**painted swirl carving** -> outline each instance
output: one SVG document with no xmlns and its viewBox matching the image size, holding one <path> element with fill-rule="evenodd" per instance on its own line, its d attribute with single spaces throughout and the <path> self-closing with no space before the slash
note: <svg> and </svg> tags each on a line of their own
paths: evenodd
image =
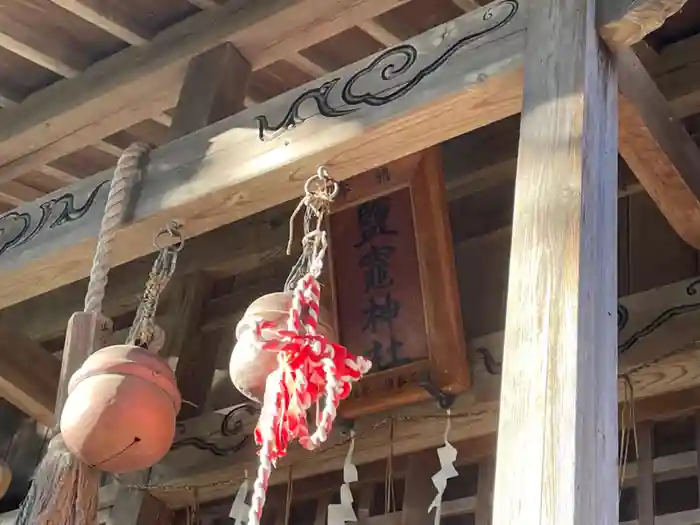
<svg viewBox="0 0 700 525">
<path fill-rule="evenodd" d="M 513 19 L 519 9 L 519 0 L 503 0 L 496 5 L 485 10 L 481 20 L 490 23 L 487 27 L 467 34 L 455 42 L 430 63 L 414 72 L 413 70 L 419 58 L 419 51 L 412 44 L 400 44 L 378 55 L 365 66 L 343 81 L 340 76 L 327 81 L 318 86 L 305 91 L 294 100 L 278 123 L 272 125 L 266 115 L 255 116 L 258 127 L 258 134 L 261 141 L 270 140 L 299 125 L 309 118 L 319 114 L 327 118 L 340 117 L 356 111 L 362 107 L 379 107 L 405 96 L 426 78 L 437 70 L 466 45 L 504 27 Z M 383 87 L 375 82 L 371 83 L 373 91 L 362 91 L 359 86 L 363 79 L 379 77 L 380 81 L 389 82 L 403 75 L 411 75 L 407 80 L 389 87 Z M 317 112 L 310 111 L 308 116 L 302 115 L 302 105 L 311 100 L 315 105 Z M 334 90 L 339 90 L 339 103 L 335 105 L 331 102 L 330 97 Z"/>
<path fill-rule="evenodd" d="M 50 229 L 77 221 L 86 215 L 95 202 L 100 191 L 110 181 L 103 181 L 92 190 L 83 204 L 76 206 L 76 196 L 70 191 L 43 202 L 39 206 L 38 218 L 34 213 L 11 211 L 0 216 L 0 256 L 28 242 L 46 228 Z"/>
</svg>

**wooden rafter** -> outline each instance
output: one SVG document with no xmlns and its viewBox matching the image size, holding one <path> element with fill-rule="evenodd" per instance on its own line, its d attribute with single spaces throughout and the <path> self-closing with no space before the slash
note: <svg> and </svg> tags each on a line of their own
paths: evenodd
<svg viewBox="0 0 700 525">
<path fill-rule="evenodd" d="M 221 6 L 219 1 L 218 3 L 217 0 L 186 0 L 190 3 L 202 9 L 209 9 Z"/>
<path fill-rule="evenodd" d="M 67 78 L 71 78 L 76 76 L 80 73 L 79 69 L 55 57 L 49 55 L 11 37 L 3 33 L 0 33 L 0 46 L 14 53 L 23 58 L 59 75 Z"/>
<path fill-rule="evenodd" d="M 700 150 L 681 123 L 675 119 L 668 104 L 636 55 L 628 48 L 617 53 L 616 58 L 621 93 L 620 102 L 620 153 L 676 232 L 687 242 L 696 248 L 700 248 Z"/>
<path fill-rule="evenodd" d="M 320 0 L 277 0 L 273 2 L 254 3 L 242 8 L 234 2 L 198 14 L 157 35 L 148 45 L 130 48 L 101 62 L 70 81 L 53 85 L 35 94 L 25 103 L 0 114 L 0 180 L 9 180 L 37 167 L 147 118 L 155 117 L 174 105 L 185 66 L 189 59 L 225 41 L 232 41 L 257 70 L 406 2 L 408 0 L 346 0 L 330 3 Z M 272 33 L 279 36 L 272 44 L 267 36 Z"/>
<path fill-rule="evenodd" d="M 36 343 L 24 336 L 4 327 L 0 327 L 0 396 L 6 399 L 32 417 L 48 427 L 52 427 L 54 423 L 54 408 L 60 373 L 61 362 Z"/>
<path fill-rule="evenodd" d="M 602 37 L 611 48 L 620 49 L 631 46 L 641 40 L 640 35 L 646 35 L 660 27 L 667 19 L 675 14 L 686 4 L 687 0 L 621 0 L 617 1 L 600 1 L 598 8 L 598 18 L 604 21 L 599 30 Z"/>
<path fill-rule="evenodd" d="M 99 10 L 94 7 L 95 4 L 89 4 L 81 0 L 50 0 L 55 4 L 83 19 L 91 24 L 96 26 L 110 34 L 132 45 L 136 46 L 145 45 L 154 35 L 150 34 L 142 28 L 138 27 L 132 22 L 125 19 L 115 10 L 110 8 L 108 2 L 98 2 Z"/>
<path fill-rule="evenodd" d="M 150 235 L 174 216 L 185 222 L 187 235 L 193 236 L 285 201 L 300 193 L 302 180 L 321 163 L 326 163 L 339 180 L 420 150 L 457 135 L 518 112 L 521 104 L 521 53 L 523 48 L 525 19 L 515 0 L 498 3 L 488 20 L 473 12 L 451 22 L 450 33 L 439 27 L 409 41 L 435 58 L 447 47 L 472 31 L 490 28 L 478 41 L 478 46 L 469 43 L 459 52 L 414 88 L 387 99 L 379 111 L 375 104 L 354 103 L 354 111 L 341 117 L 327 118 L 319 114 L 271 139 L 260 140 L 256 118 L 263 114 L 272 126 L 284 118 L 295 99 L 318 85 L 313 82 L 155 151 L 135 212 L 135 222 L 124 229 L 116 240 L 115 263 L 125 263 L 152 250 Z M 87 271 L 89 247 L 93 241 L 106 192 L 102 184 L 112 173 L 101 173 L 72 188 L 70 194 L 79 203 L 96 191 L 94 205 L 85 209 L 79 221 L 35 233 L 17 248 L 19 225 L 11 214 L 1 239 L 0 271 L 8 283 L 0 294 L 0 303 L 3 307 L 84 277 Z M 233 25 L 241 24 L 240 49 L 250 49 L 260 35 L 238 16 L 235 23 L 227 19 L 225 7 L 220 8 L 207 33 L 192 31 L 189 50 L 218 38 Z M 151 60 L 142 59 L 140 72 L 157 76 L 150 81 L 160 82 L 163 71 L 156 75 L 154 63 L 168 71 L 182 60 L 182 54 L 168 54 L 175 47 L 167 40 L 157 42 L 160 53 L 148 46 L 142 50 Z M 356 10 L 343 14 L 342 21 L 352 27 L 368 17 L 369 12 L 388 7 L 389 1 L 354 4 Z M 253 64 L 263 64 L 301 44 L 299 35 L 289 30 L 288 46 L 268 46 Z M 314 11 L 322 20 L 329 14 L 320 7 L 311 10 L 307 0 L 286 10 L 300 9 L 305 16 Z M 367 63 L 363 61 L 332 74 L 347 79 Z M 148 83 L 143 76 L 132 78 L 122 70 L 119 80 L 140 86 Z M 37 220 L 42 200 L 20 211 Z M 392 82 L 402 84 L 406 76 L 376 85 L 379 93 L 385 93 Z M 5 176 L 27 160 L 29 155 L 1 169 Z M 332 30 L 320 23 L 313 26 L 317 32 Z M 393 147 L 389 147 L 381 140 L 390 133 Z M 431 119 L 429 128 L 413 124 Z M 444 35 L 445 42 L 435 39 L 436 34 Z M 198 17 L 191 22 L 198 24 L 204 19 Z M 0 158 L 5 144 L 0 142 Z"/>
<path fill-rule="evenodd" d="M 379 113 L 374 105 L 355 103 L 356 110 L 340 118 L 325 118 L 320 115 L 284 132 L 280 138 L 261 140 L 256 121 L 263 114 L 273 126 L 283 119 L 294 101 L 315 84 L 304 86 L 154 151 L 135 213 L 136 222 L 123 231 L 114 252 L 114 263 L 125 262 L 153 250 L 151 240 L 139 235 L 123 235 L 130 231 L 158 231 L 168 218 L 176 217 L 185 223 L 187 236 L 192 236 L 286 201 L 302 191 L 301 179 L 314 172 L 319 162 L 327 163 L 335 178 L 342 179 L 420 150 L 467 131 L 519 112 L 521 92 L 519 55 L 525 26 L 524 14 L 507 2 L 494 11 L 494 17 L 485 21 L 478 13 L 468 14 L 453 22 L 455 29 L 444 42 L 434 39 L 441 29 L 430 31 L 409 41 L 423 51 L 427 60 L 438 58 L 445 48 L 472 32 L 492 28 L 478 42 L 480 46 L 468 43 L 446 63 L 417 87 L 387 100 Z M 51 232 L 39 232 L 21 247 L 21 252 L 38 254 L 35 245 L 45 254 L 60 245 L 65 256 L 42 257 L 42 266 L 60 264 L 62 271 L 42 273 L 44 279 L 29 278 L 31 265 L 26 255 L 21 255 L 22 264 L 12 257 L 12 248 L 0 260 L 0 270 L 8 270 L 15 265 L 14 292 L 6 287 L 0 305 L 5 306 L 20 299 L 19 293 L 27 297 L 82 277 L 89 258 L 85 250 L 90 249 L 94 217 L 101 216 L 105 193 L 100 184 L 112 176 L 108 171 L 86 180 L 71 191 L 76 203 L 81 202 L 96 190 L 97 198 L 80 219 L 81 229 L 75 223 L 63 228 L 63 235 L 54 227 Z M 332 74 L 347 79 L 367 63 L 363 61 Z M 406 78 L 396 78 L 387 83 L 377 81 L 375 88 L 382 92 Z M 430 128 L 412 125 L 416 118 L 431 118 Z M 388 147 L 379 140 L 390 130 L 395 147 Z M 427 108 L 423 89 L 429 89 L 435 103 Z M 461 111 L 462 118 L 455 118 L 456 103 L 474 110 Z M 236 158 L 218 154 L 235 147 Z M 215 213 L 208 218 L 199 207 L 207 200 L 205 208 Z M 285 142 L 290 145 L 281 157 L 276 153 Z M 259 191 L 261 177 L 265 177 L 267 190 Z M 206 169 L 193 178 L 192 167 Z M 6 227 L 3 242 L 9 242 L 10 229 Z M 486 70 L 492 75 L 483 82 L 481 73 Z M 161 162 L 174 154 L 181 160 Z M 27 276 L 27 281 L 20 279 L 18 271 Z M 193 211 L 199 218 L 193 222 Z"/>
<path fill-rule="evenodd" d="M 374 20 L 369 20 L 358 25 L 359 28 L 377 41 L 384 45 L 386 47 L 390 47 L 401 43 L 401 39 L 395 35 L 378 22 Z"/>
</svg>

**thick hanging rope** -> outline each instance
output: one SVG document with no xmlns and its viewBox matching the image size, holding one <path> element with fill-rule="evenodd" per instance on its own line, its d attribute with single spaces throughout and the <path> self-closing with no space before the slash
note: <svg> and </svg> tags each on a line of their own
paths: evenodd
<svg viewBox="0 0 700 525">
<path fill-rule="evenodd" d="M 136 143 L 129 146 L 123 153 L 118 161 L 111 184 L 98 238 L 97 245 L 90 273 L 88 288 L 85 299 L 84 311 L 101 314 L 107 283 L 107 279 L 110 266 L 109 257 L 116 233 L 122 221 L 125 206 L 128 200 L 129 193 L 140 172 L 140 164 L 150 149 L 146 144 Z"/>
<path fill-rule="evenodd" d="M 97 519 L 99 472 L 74 457 L 67 448 L 60 434 L 56 431 L 48 446 L 47 452 L 36 468 L 31 487 L 21 507 L 16 525 L 96 525 Z M 131 187 L 139 174 L 139 163 L 149 149 L 144 144 L 134 144 L 125 150 L 117 164 L 111 184 L 99 233 L 83 310 L 101 316 L 109 268 L 109 258 L 116 232 L 121 223 Z M 75 370 L 62 370 L 62 381 L 68 381 Z M 75 348 L 78 355 L 89 355 L 93 348 Z M 60 395 L 57 418 L 62 408 Z M 64 366 L 71 361 L 64 356 Z M 63 352 L 70 354 L 72 349 L 68 348 Z"/>
<path fill-rule="evenodd" d="M 352 383 L 360 379 L 371 367 L 371 361 L 351 355 L 345 347 L 331 342 L 325 337 L 317 333 L 320 308 L 320 287 L 318 279 L 321 274 L 327 245 L 326 232 L 321 229 L 324 216 L 337 190 L 337 184 L 329 179 L 324 169 L 320 169 L 317 175 L 306 183 L 306 195 L 292 217 L 304 206 L 306 207 L 302 257 L 292 271 L 290 281 L 305 269 L 305 274 L 297 281 L 293 291 L 293 298 L 286 326 L 278 326 L 275 322 L 259 321 L 253 326 L 254 344 L 262 351 L 278 352 L 278 368 L 268 376 L 260 419 L 255 432 L 256 443 L 260 446 L 259 454 L 260 460 L 256 480 L 254 484 L 248 523 L 252 525 L 259 525 L 272 469 L 278 459 L 286 455 L 289 443 L 296 438 L 305 449 L 313 450 L 326 441 L 332 427 L 340 401 L 350 394 Z M 318 405 L 321 397 L 325 397 L 323 411 L 317 415 L 315 432 L 310 433 L 307 422 L 307 413 L 313 404 Z"/>
</svg>

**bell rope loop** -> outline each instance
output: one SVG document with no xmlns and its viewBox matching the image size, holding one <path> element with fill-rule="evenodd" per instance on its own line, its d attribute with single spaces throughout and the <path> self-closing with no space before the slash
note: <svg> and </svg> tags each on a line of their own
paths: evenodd
<svg viewBox="0 0 700 525">
<path fill-rule="evenodd" d="M 249 321 L 244 318 L 238 328 L 239 342 L 250 342 L 258 356 L 274 356 L 277 364 L 265 381 L 263 405 L 255 434 L 256 442 L 259 446 L 259 467 L 254 485 L 248 521 L 249 525 L 259 525 L 261 518 L 271 471 L 277 460 L 286 455 L 289 443 L 295 438 L 307 450 L 317 449 L 327 439 L 335 419 L 339 402 L 350 394 L 352 385 L 371 369 L 371 362 L 363 357 L 355 357 L 344 347 L 331 341 L 322 331 L 319 277 L 322 273 L 327 244 L 327 234 L 323 229 L 324 219 L 338 193 L 338 185 L 322 166 L 306 183 L 304 196 L 290 219 L 290 252 L 293 233 L 293 222 L 298 212 L 304 211 L 304 234 L 302 240 L 302 254 L 290 273 L 285 289 L 291 296 L 285 315 L 263 316 Z M 317 417 L 314 433 L 309 432 L 306 413 L 324 397 L 323 409 Z M 232 371 L 235 363 L 232 355 Z"/>
<path fill-rule="evenodd" d="M 159 250 L 150 273 L 126 344 L 107 346 L 92 354 L 72 376 L 68 388 L 68 397 L 60 419 L 61 429 L 66 447 L 84 463 L 102 471 L 118 474 L 149 468 L 163 457 L 170 448 L 175 432 L 176 417 L 182 402 L 173 372 L 166 362 L 157 356 L 152 345 L 156 331 L 154 320 L 160 296 L 174 273 L 178 255 L 183 247 L 183 238 L 177 223 L 172 223 L 156 235 L 154 246 Z"/>
<path fill-rule="evenodd" d="M 62 416 L 70 388 L 69 379 L 95 349 L 95 341 L 108 322 L 102 315 L 102 304 L 105 296 L 112 248 L 114 239 L 123 219 L 123 214 L 133 187 L 147 158 L 149 148 L 146 144 L 134 143 L 125 150 L 118 161 L 111 183 L 99 232 L 84 304 L 84 311 L 75 313 L 69 322 L 66 334 L 55 413 L 57 422 Z M 95 525 L 97 521 L 97 502 L 99 483 L 99 472 L 76 456 L 66 443 L 65 435 L 56 428 L 55 433 L 48 445 L 46 453 L 35 470 L 31 486 L 20 508 L 16 525 Z"/>
</svg>

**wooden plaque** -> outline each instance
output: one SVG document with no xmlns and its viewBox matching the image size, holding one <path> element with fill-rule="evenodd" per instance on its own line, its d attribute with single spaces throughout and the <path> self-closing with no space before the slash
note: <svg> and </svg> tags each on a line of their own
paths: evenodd
<svg viewBox="0 0 700 525">
<path fill-rule="evenodd" d="M 352 396 L 340 406 L 344 417 L 354 417 L 424 400 L 431 396 L 423 384 L 428 383 L 446 393 L 456 393 L 469 387 L 466 346 L 459 303 L 440 152 L 435 148 L 357 176 L 344 182 L 329 222 L 332 302 L 340 342 L 356 355 L 363 355 L 373 361 L 371 373 L 354 387 Z"/>
</svg>

